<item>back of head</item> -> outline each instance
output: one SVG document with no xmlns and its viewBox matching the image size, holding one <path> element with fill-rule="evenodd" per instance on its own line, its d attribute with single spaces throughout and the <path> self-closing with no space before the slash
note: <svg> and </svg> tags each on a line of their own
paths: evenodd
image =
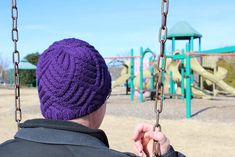
<svg viewBox="0 0 235 157">
<path fill-rule="evenodd" d="M 63 120 L 69 120 L 79 118 L 89 114 L 101 107 L 110 93 L 111 87 L 111 78 L 106 64 L 103 58 L 95 48 L 84 41 L 77 39 L 71 38 L 55 42 L 47 49 L 43 52 L 39 59 L 36 72 L 41 111 L 43 116 L 48 119 Z"/>
</svg>

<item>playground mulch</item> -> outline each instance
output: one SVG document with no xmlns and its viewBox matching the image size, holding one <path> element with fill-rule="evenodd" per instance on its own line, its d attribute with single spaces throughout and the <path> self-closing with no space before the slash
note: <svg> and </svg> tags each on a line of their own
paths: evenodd
<svg viewBox="0 0 235 157">
<path fill-rule="evenodd" d="M 215 157 L 224 156 L 235 156 L 235 97 L 227 97 L 219 96 L 212 100 L 192 99 L 192 119 L 185 119 L 185 108 L 186 104 L 179 99 L 166 99 L 160 121 L 163 130 L 170 139 L 171 142 L 175 149 L 185 153 L 188 157 L 209 156 Z M 136 124 L 143 122 L 154 124 L 155 115 L 154 114 L 154 101 L 147 100 L 143 103 L 140 103 L 136 97 L 134 102 L 129 102 L 129 96 L 125 94 L 125 88 L 115 88 L 108 102 L 107 109 L 107 114 L 101 127 L 107 134 L 110 141 L 111 148 L 120 150 L 121 151 L 132 151 L 132 145 L 131 138 L 132 132 Z M 0 139 L 0 143 L 8 139 L 13 137 L 17 129 L 14 120 L 14 90 L 9 88 L 8 89 L 0 88 L 0 126 L 1 130 Z M 23 120 L 41 117 L 39 107 L 39 100 L 37 94 L 37 90 L 33 88 L 29 89 L 22 89 L 21 100 L 22 100 Z"/>
<path fill-rule="evenodd" d="M 193 117 L 190 119 L 200 120 L 206 122 L 212 122 L 210 121 L 231 123 L 235 122 L 235 97 L 216 96 L 211 100 L 197 99 L 193 98 L 191 103 L 192 103 L 191 107 L 192 109 L 191 113 Z M 111 115 L 120 116 L 129 116 L 147 119 L 150 120 L 155 118 L 154 109 L 154 102 L 147 98 L 144 103 L 140 103 L 140 102 L 136 96 L 134 102 L 130 102 L 130 95 L 124 95 L 125 89 L 119 88 L 113 92 L 112 96 L 109 102 L 107 114 Z M 176 120 L 185 119 L 186 115 L 186 100 L 182 101 L 179 97 L 179 99 L 166 99 L 164 102 L 163 111 L 161 114 L 161 118 L 163 119 Z"/>
</svg>

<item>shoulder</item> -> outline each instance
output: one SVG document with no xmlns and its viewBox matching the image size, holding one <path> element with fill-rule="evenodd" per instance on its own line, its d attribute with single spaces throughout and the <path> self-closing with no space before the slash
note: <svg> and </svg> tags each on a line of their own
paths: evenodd
<svg viewBox="0 0 235 157">
<path fill-rule="evenodd" d="M 17 142 L 17 140 L 13 139 L 9 140 L 8 140 L 0 144 L 0 149 L 7 146 Z"/>
<path fill-rule="evenodd" d="M 51 144 L 53 145 L 40 143 L 25 140 L 17 138 L 13 140 L 9 140 L 5 142 L 0 145 L 0 151 L 1 157 L 11 157 L 24 156 L 37 157 L 41 156 L 52 157 L 51 154 L 53 154 L 57 157 L 70 156 L 82 157 L 86 156 L 93 157 L 99 156 L 106 157 L 137 157 L 133 154 L 120 152 L 116 150 L 110 149 L 108 147 L 104 147 L 77 145 L 69 145 Z"/>
<path fill-rule="evenodd" d="M 1 144 L 0 145 L 0 151 L 1 157 L 8 157 L 9 156 L 9 152 L 15 151 L 14 150 L 15 143 L 17 143 L 17 140 L 13 139 L 12 140 L 8 140 L 4 142 Z"/>
<path fill-rule="evenodd" d="M 0 156 L 3 157 L 43 157 L 53 157 L 52 154 L 56 157 L 60 157 L 69 156 L 74 157 L 77 156 L 72 154 L 69 150 L 68 151 L 64 145 L 59 145 L 53 144 L 55 145 L 49 144 L 39 143 L 37 142 L 29 141 L 21 139 L 16 139 L 8 141 L 7 141 L 1 144 L 0 147 Z"/>
<path fill-rule="evenodd" d="M 74 154 L 79 154 L 84 157 L 84 156 L 95 157 L 99 156 L 106 157 L 135 157 L 137 156 L 131 153 L 122 152 L 105 147 L 99 147 L 83 146 L 73 146 L 69 145 L 69 147 L 67 144 L 67 148 L 71 151 L 70 152 L 76 153 Z"/>
</svg>

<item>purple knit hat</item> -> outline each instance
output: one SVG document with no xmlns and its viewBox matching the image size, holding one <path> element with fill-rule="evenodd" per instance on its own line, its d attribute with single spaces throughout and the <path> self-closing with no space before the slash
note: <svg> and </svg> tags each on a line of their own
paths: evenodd
<svg viewBox="0 0 235 157">
<path fill-rule="evenodd" d="M 36 72 L 41 111 L 43 116 L 48 119 L 61 120 L 69 120 L 82 117 L 96 110 L 103 105 L 111 90 L 111 78 L 106 64 L 104 60 L 97 50 L 87 42 L 77 39 L 71 38 L 55 42 L 46 50 L 42 54 L 39 59 Z"/>
</svg>

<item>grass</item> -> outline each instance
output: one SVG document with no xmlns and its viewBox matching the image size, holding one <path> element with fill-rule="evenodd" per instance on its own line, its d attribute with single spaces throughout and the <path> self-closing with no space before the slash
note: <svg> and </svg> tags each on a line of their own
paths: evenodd
<svg viewBox="0 0 235 157">
<path fill-rule="evenodd" d="M 235 65 L 233 63 L 229 63 L 226 59 L 222 58 L 221 57 L 217 63 L 217 66 L 223 67 L 224 68 L 228 70 L 228 71 L 227 75 L 224 80 L 227 84 L 235 88 Z"/>
</svg>

